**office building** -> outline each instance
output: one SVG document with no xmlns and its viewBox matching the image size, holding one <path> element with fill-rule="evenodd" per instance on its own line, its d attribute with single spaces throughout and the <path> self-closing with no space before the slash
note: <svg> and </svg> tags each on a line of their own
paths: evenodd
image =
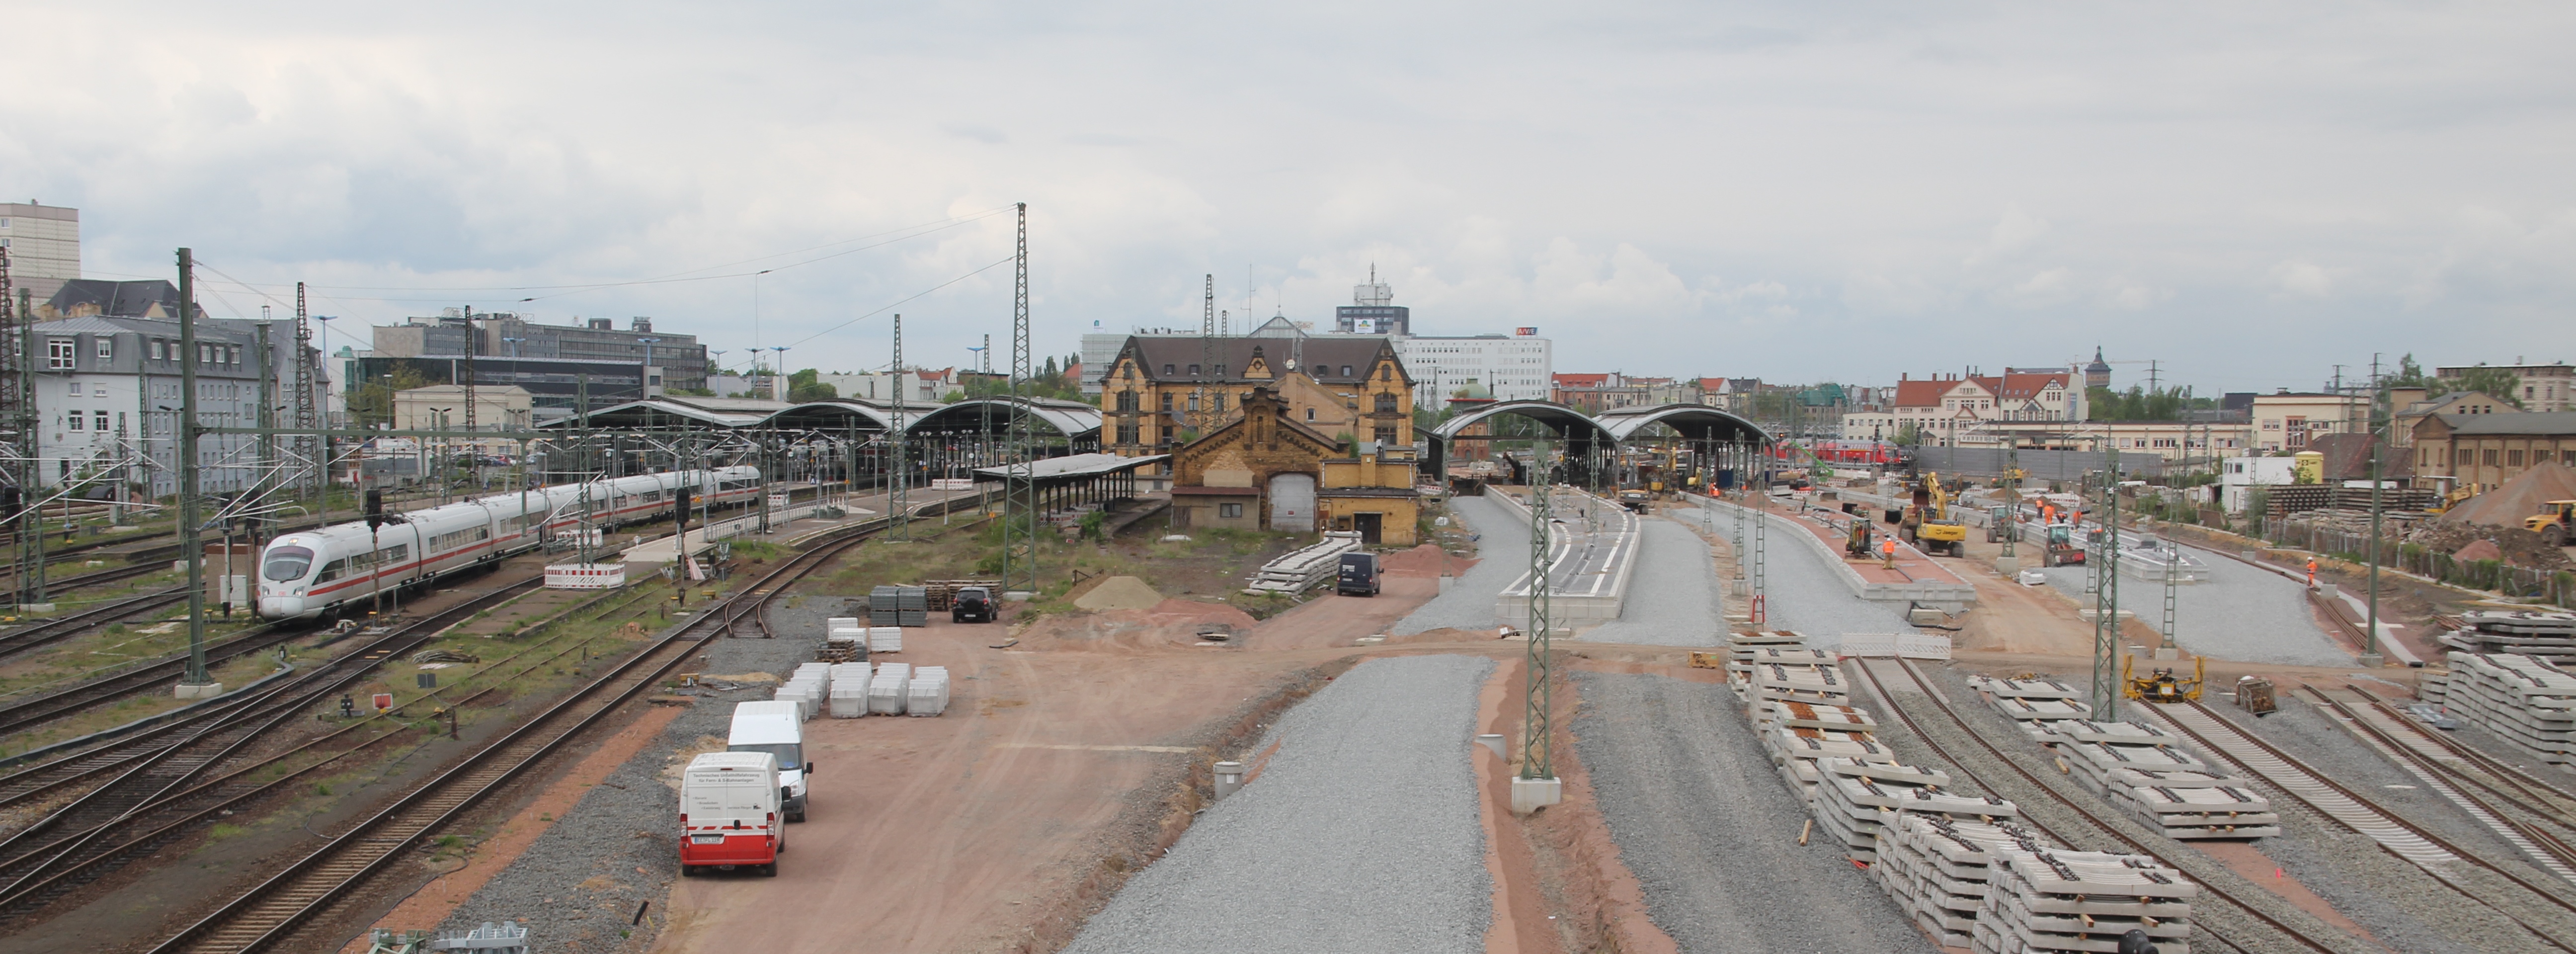
<svg viewBox="0 0 2576 954">
<path fill-rule="evenodd" d="M 79 222 L 78 209 L 30 203 L 0 203 L 0 248 L 8 249 L 12 284 L 17 288 L 31 289 L 33 302 L 48 302 L 66 281 L 81 278 Z"/>
<path fill-rule="evenodd" d="M 616 329 L 611 319 L 593 318 L 580 325 L 541 324 L 509 312 L 470 314 L 455 307 L 433 318 L 414 318 L 402 324 L 374 328 L 373 356 L 383 358 L 481 357 L 615 363 L 643 367 L 644 386 L 655 395 L 670 389 L 702 390 L 709 372 L 707 350 L 694 335 L 654 330 L 650 317 L 635 317 L 627 329 Z M 545 393 L 532 387 L 532 395 Z"/>
<path fill-rule="evenodd" d="M 1548 400 L 1552 375 L 1552 341 L 1538 336 L 1536 327 L 1521 327 L 1512 335 L 1491 334 L 1468 336 L 1395 336 L 1390 339 L 1406 366 L 1421 383 L 1415 390 L 1417 407 L 1436 410 L 1450 397 L 1464 390 L 1471 397 L 1490 397 L 1497 400 Z"/>
</svg>

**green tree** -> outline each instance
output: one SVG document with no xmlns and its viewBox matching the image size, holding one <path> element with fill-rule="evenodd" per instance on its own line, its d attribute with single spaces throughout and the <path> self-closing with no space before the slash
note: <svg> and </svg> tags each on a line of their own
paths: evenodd
<svg viewBox="0 0 2576 954">
<path fill-rule="evenodd" d="M 431 383 L 425 374 L 407 363 L 399 363 L 392 366 L 388 375 L 368 381 L 349 396 L 348 404 L 360 429 L 369 429 L 379 425 L 389 425 L 393 420 L 394 394 L 426 386 Z"/>
<path fill-rule="evenodd" d="M 2519 391 L 2519 379 L 2505 369 L 2488 367 L 2482 363 L 2469 369 L 2460 377 L 2452 391 L 2474 391 L 2499 399 L 2517 408 L 2523 407 Z"/>
<path fill-rule="evenodd" d="M 788 381 L 789 386 L 788 400 L 798 402 L 830 400 L 838 397 L 836 386 L 819 381 L 819 370 L 811 368 L 791 372 Z"/>
<path fill-rule="evenodd" d="M 2089 388 L 2087 392 L 2088 419 L 2095 421 L 2171 421 L 2180 419 L 2187 410 L 2216 407 L 2215 400 L 2194 398 L 2189 387 L 2149 389 L 2134 385 L 2123 393 L 2105 388 Z"/>
</svg>

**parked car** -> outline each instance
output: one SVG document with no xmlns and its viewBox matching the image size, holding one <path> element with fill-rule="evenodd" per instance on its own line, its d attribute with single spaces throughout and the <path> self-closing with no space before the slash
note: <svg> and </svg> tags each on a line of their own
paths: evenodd
<svg viewBox="0 0 2576 954">
<path fill-rule="evenodd" d="M 990 591 L 982 587 L 965 587 L 959 589 L 952 600 L 952 622 L 959 623 L 977 622 L 982 623 L 994 621 L 997 612 L 995 603 Z"/>
<path fill-rule="evenodd" d="M 1373 553 L 1346 553 L 1341 556 L 1336 584 L 1336 594 L 1376 596 L 1381 591 L 1382 577 L 1382 568 L 1377 555 Z"/>
</svg>

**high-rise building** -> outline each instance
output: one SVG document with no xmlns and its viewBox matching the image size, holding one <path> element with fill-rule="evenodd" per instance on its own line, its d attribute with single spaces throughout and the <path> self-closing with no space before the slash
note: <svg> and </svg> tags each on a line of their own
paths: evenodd
<svg viewBox="0 0 2576 954">
<path fill-rule="evenodd" d="M 9 250 L 12 282 L 16 287 L 31 289 L 34 301 L 49 301 L 65 281 L 81 278 L 78 210 L 70 208 L 44 205 L 32 202 L 0 204 L 0 246 Z"/>
<path fill-rule="evenodd" d="M 1392 306 L 1392 285 L 1379 282 L 1372 265 L 1369 282 L 1354 287 L 1354 305 L 1336 307 L 1336 332 L 1345 334 L 1410 336 L 1409 307 Z"/>
</svg>

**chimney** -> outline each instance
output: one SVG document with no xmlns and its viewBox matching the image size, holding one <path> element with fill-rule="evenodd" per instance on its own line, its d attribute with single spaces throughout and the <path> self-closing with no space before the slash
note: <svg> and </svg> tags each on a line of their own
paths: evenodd
<svg viewBox="0 0 2576 954">
<path fill-rule="evenodd" d="M 631 319 L 631 330 L 640 333 L 650 333 L 652 329 L 650 317 L 638 316 Z"/>
</svg>

